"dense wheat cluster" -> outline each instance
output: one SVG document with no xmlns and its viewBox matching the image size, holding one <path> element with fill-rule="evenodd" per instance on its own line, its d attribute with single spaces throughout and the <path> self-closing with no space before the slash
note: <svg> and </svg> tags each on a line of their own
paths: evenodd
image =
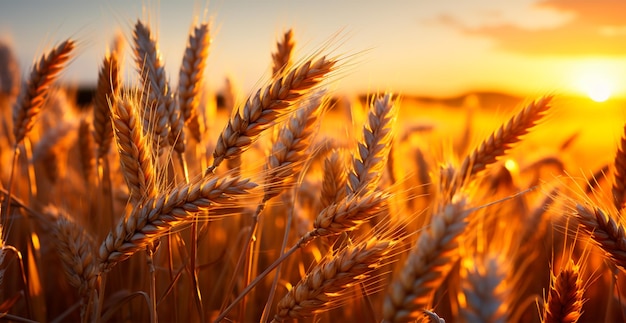
<svg viewBox="0 0 626 323">
<path fill-rule="evenodd" d="M 615 151 L 614 162 L 592 177 L 569 176 L 569 171 L 595 171 L 551 157 L 529 160 L 510 151 L 524 149 L 525 138 L 544 123 L 553 106 L 553 96 L 543 96 L 520 107 L 482 140 L 472 141 L 469 135 L 476 126 L 467 113 L 464 137 L 457 138 L 431 124 L 416 124 L 406 115 L 427 115 L 429 111 L 404 100 L 401 93 L 372 93 L 365 99 L 337 100 L 331 89 L 346 60 L 323 50 L 304 57 L 295 57 L 296 35 L 291 29 L 278 38 L 274 53 L 267 54 L 271 77 L 244 100 L 225 92 L 219 104 L 204 79 L 210 62 L 211 30 L 206 22 L 192 27 L 180 66 L 165 66 L 154 27 L 139 19 L 125 37 L 116 38 L 97 69 L 98 83 L 91 105 L 77 106 L 71 90 L 56 81 L 67 65 L 81 50 L 71 38 L 41 55 L 21 86 L 16 60 L 9 47 L 1 46 L 0 140 L 1 182 L 0 317 L 11 321 L 154 322 L 277 322 L 297 320 L 301 322 L 535 322 L 624 321 L 626 238 L 622 216 L 626 202 L 626 133 Z M 136 75 L 135 81 L 122 81 L 123 73 Z M 179 72 L 178 84 L 172 84 L 168 75 Z M 128 50 L 134 59 L 128 63 L 122 59 Z M 438 150 L 443 140 L 451 146 Z M 569 149 L 566 141 L 558 153 Z"/>
</svg>

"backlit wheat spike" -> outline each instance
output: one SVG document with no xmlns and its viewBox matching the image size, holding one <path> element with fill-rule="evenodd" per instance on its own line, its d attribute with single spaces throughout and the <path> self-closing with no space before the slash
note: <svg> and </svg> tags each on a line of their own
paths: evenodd
<svg viewBox="0 0 626 323">
<path fill-rule="evenodd" d="M 340 201 L 344 197 L 346 192 L 345 188 L 347 177 L 344 167 L 343 161 L 340 152 L 335 150 L 331 152 L 329 156 L 324 161 L 322 188 L 320 196 L 320 200 L 322 208 L 326 208 L 330 205 Z"/>
<path fill-rule="evenodd" d="M 596 207 L 592 207 L 585 205 L 577 204 L 574 215 L 581 225 L 583 230 L 590 235 L 592 239 L 604 252 L 607 257 L 618 267 L 623 271 L 626 271 L 626 236 L 623 225 L 600 209 Z"/>
<path fill-rule="evenodd" d="M 305 153 L 310 144 L 311 139 L 321 108 L 324 93 L 317 93 L 308 101 L 303 104 L 303 106 L 296 110 L 279 131 L 271 150 L 268 162 L 266 165 L 266 181 L 267 185 L 263 201 L 267 201 L 279 194 L 283 187 L 289 184 L 297 175 L 303 166 L 305 157 Z"/>
<path fill-rule="evenodd" d="M 81 316 L 88 315 L 85 311 L 88 302 L 92 293 L 97 287 L 97 281 L 99 273 L 97 265 L 93 239 L 85 229 L 70 219 L 68 215 L 54 207 L 47 207 L 43 211 L 57 219 L 55 225 L 52 229 L 56 244 L 56 249 L 63 265 L 64 271 L 69 282 L 73 287 L 77 288 L 81 299 Z"/>
<path fill-rule="evenodd" d="M 67 168 L 67 164 L 65 158 L 73 142 L 76 129 L 75 119 L 64 123 L 60 123 L 55 127 L 45 132 L 41 140 L 37 142 L 33 149 L 32 163 L 41 166 L 41 168 L 47 176 L 51 183 L 55 183 L 64 176 Z"/>
<path fill-rule="evenodd" d="M 626 123 L 624 126 L 624 132 L 621 138 L 616 154 L 614 161 L 614 170 L 612 191 L 615 208 L 619 211 L 623 209 L 626 203 Z"/>
<path fill-rule="evenodd" d="M 392 143 L 394 123 L 396 118 L 395 103 L 390 93 L 373 100 L 368 117 L 368 121 L 363 130 L 364 140 L 358 143 L 358 156 L 356 153 L 353 162 L 353 169 L 348 176 L 348 194 L 364 190 L 368 190 L 377 185 L 385 166 Z"/>
<path fill-rule="evenodd" d="M 143 250 L 157 238 L 168 232 L 171 228 L 189 221 L 196 215 L 209 209 L 212 205 L 229 203 L 234 196 L 247 194 L 256 185 L 247 179 L 235 178 L 220 178 L 213 176 L 206 176 L 193 180 L 187 184 L 182 185 L 168 192 L 159 192 L 155 197 L 147 199 L 138 205 L 118 223 L 116 227 L 108 235 L 101 245 L 99 251 L 100 264 L 103 271 L 107 271 L 116 264 L 128 258 L 138 251 Z"/>
<path fill-rule="evenodd" d="M 178 98 L 181 113 L 185 123 L 192 137 L 199 143 L 201 139 L 201 133 L 198 115 L 200 100 L 200 91 L 202 87 L 211 41 L 208 24 L 202 24 L 195 27 L 193 31 L 190 35 L 181 66 L 179 76 Z"/>
<path fill-rule="evenodd" d="M 459 307 L 461 321 L 471 323 L 479 323 L 483 322 L 502 323 L 508 322 L 508 307 L 509 294 L 512 292 L 508 289 L 506 278 L 508 267 L 503 258 L 496 255 L 489 254 L 478 258 L 463 260 L 463 267 L 461 271 L 461 292 L 459 296 L 460 309 Z"/>
<path fill-rule="evenodd" d="M 463 233 L 467 225 L 466 219 L 471 211 L 466 209 L 466 198 L 460 197 L 456 202 L 446 205 L 441 213 L 434 215 L 428 228 L 421 234 L 398 275 L 388 288 L 388 292 L 383 304 L 383 317 L 385 322 L 404 322 L 413 321 L 421 315 L 421 311 L 429 308 L 432 296 L 448 274 L 455 262 L 459 259 L 458 248 L 458 239 Z"/>
<path fill-rule="evenodd" d="M 277 119 L 289 112 L 294 103 L 310 90 L 319 85 L 332 70 L 336 60 L 323 57 L 314 61 L 310 60 L 290 70 L 283 76 L 274 80 L 266 87 L 258 90 L 256 94 L 248 99 L 244 107 L 236 112 L 220 135 L 213 153 L 214 161 L 206 172 L 211 172 L 225 159 L 231 158 L 241 153 L 251 145 L 258 137 L 260 133 L 275 123 Z"/>
<path fill-rule="evenodd" d="M 275 322 L 280 322 L 286 319 L 305 318 L 328 309 L 328 305 L 347 293 L 354 286 L 370 276 L 381 265 L 397 244 L 394 240 L 380 240 L 374 237 L 364 242 L 353 246 L 348 246 L 339 251 L 331 257 L 326 258 L 323 262 L 317 265 L 295 286 L 279 301 L 274 319 Z"/>
<path fill-rule="evenodd" d="M 89 183 L 91 179 L 95 176 L 96 172 L 95 167 L 96 162 L 95 157 L 95 152 L 96 148 L 93 140 L 91 127 L 91 123 L 84 117 L 81 119 L 78 131 L 78 146 L 80 155 L 81 165 L 81 169 L 83 177 L 85 183 Z M 111 127 L 110 122 L 109 123 L 109 127 Z"/>
<path fill-rule="evenodd" d="M 425 323 L 446 323 L 444 319 L 440 317 L 439 316 L 439 315 L 434 312 L 426 310 L 424 310 L 424 316 L 425 316 L 427 320 Z"/>
<path fill-rule="evenodd" d="M 547 299 L 544 303 L 544 308 L 543 323 L 576 323 L 582 314 L 584 288 L 580 274 L 580 267 L 571 260 L 569 260 L 563 269 L 561 269 L 557 276 L 551 273 L 551 281 Z"/>
<path fill-rule="evenodd" d="M 368 191 L 359 195 L 351 194 L 347 196 L 342 200 L 327 207 L 319 213 L 314 222 L 314 230 L 309 234 L 313 236 L 325 236 L 339 234 L 343 232 L 355 230 L 359 225 L 387 210 L 385 204 L 388 196 L 382 192 Z"/>
<path fill-rule="evenodd" d="M 169 143 L 170 121 L 170 115 L 176 111 L 176 105 L 171 93 L 160 53 L 157 47 L 156 40 L 152 38 L 150 29 L 138 20 L 136 24 L 133 37 L 135 45 L 134 50 L 135 61 L 143 82 L 143 88 L 147 93 L 147 98 L 145 106 L 147 110 L 140 112 L 144 120 L 144 131 L 151 131 L 154 143 L 154 148 L 158 147 L 160 154 L 165 146 Z"/>
<path fill-rule="evenodd" d="M 124 93 L 121 97 L 116 98 L 116 104 L 112 105 L 112 122 L 123 175 L 128 186 L 132 203 L 134 204 L 144 197 L 151 197 L 155 195 L 157 190 L 155 169 L 153 163 L 153 152 L 150 144 L 148 144 L 138 112 L 138 107 L 143 103 L 136 100 L 140 99 Z"/>
<path fill-rule="evenodd" d="M 65 63 L 70 59 L 71 52 L 75 49 L 75 43 L 71 40 L 66 40 L 50 51 L 47 55 L 43 55 L 39 61 L 34 65 L 26 86 L 22 88 L 21 97 L 15 105 L 13 111 L 13 129 L 15 140 L 15 145 L 21 143 L 25 137 L 33 127 L 35 119 L 41 110 L 48 94 L 50 86 L 58 77 L 60 71 L 65 67 Z"/>
<path fill-rule="evenodd" d="M 277 48 L 276 52 L 272 54 L 273 63 L 272 70 L 272 75 L 275 76 L 279 75 L 282 71 L 290 67 L 295 43 L 293 39 L 293 30 L 289 29 L 288 31 L 284 33 L 283 37 L 277 44 Z"/>
<path fill-rule="evenodd" d="M 94 128 L 93 136 L 97 145 L 97 159 L 103 158 L 108 154 L 113 138 L 113 132 L 110 115 L 111 111 L 116 109 L 112 105 L 116 104 L 115 98 L 119 95 L 119 91 L 121 86 L 120 65 L 120 53 L 114 50 L 105 57 L 101 68 L 100 68 L 95 96 L 94 113 L 94 118 L 93 122 Z"/>
<path fill-rule="evenodd" d="M 551 96 L 547 96 L 529 104 L 505 123 L 498 130 L 493 133 L 465 158 L 461 166 L 455 174 L 457 178 L 454 183 L 454 187 L 451 193 L 463 185 L 465 181 L 471 178 L 491 164 L 495 162 L 498 157 L 505 155 L 512 145 L 520 141 L 522 136 L 528 133 L 532 127 L 534 127 L 545 114 L 550 107 Z"/>
</svg>

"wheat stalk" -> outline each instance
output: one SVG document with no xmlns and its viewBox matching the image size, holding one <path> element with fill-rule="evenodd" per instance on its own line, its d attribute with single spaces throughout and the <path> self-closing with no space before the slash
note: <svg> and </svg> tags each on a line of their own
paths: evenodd
<svg viewBox="0 0 626 323">
<path fill-rule="evenodd" d="M 521 140 L 521 137 L 529 132 L 531 128 L 535 126 L 548 110 L 550 107 L 551 96 L 547 96 L 536 101 L 532 102 L 510 119 L 493 133 L 466 157 L 463 161 L 460 168 L 453 174 L 457 177 L 454 183 L 454 186 L 450 193 L 452 194 L 468 180 L 484 169 L 489 165 L 495 162 L 497 158 L 504 155 L 513 145 Z"/>
<path fill-rule="evenodd" d="M 368 123 L 363 129 L 363 141 L 358 143 L 358 152 L 353 159 L 353 170 L 349 173 L 347 190 L 348 194 L 362 190 L 368 190 L 376 186 L 381 176 L 391 148 L 393 133 L 393 128 L 396 117 L 395 108 L 395 104 L 391 94 L 386 94 L 372 101 L 370 111 L 368 115 Z"/>
<path fill-rule="evenodd" d="M 316 266 L 279 301 L 274 319 L 275 322 L 296 318 L 301 319 L 323 311 L 343 296 L 354 286 L 365 280 L 372 275 L 373 271 L 380 267 L 397 245 L 397 241 L 373 238 L 353 246 L 347 246 Z"/>
<path fill-rule="evenodd" d="M 221 312 L 216 321 L 222 320 L 234 307 L 241 300 L 267 275 L 298 249 L 302 248 L 318 237 L 337 235 L 341 233 L 355 230 L 363 223 L 371 218 L 389 212 L 385 205 L 387 198 L 387 194 L 379 192 L 361 192 L 360 195 L 351 194 L 335 204 L 330 205 L 319 213 L 314 224 L 314 229 L 304 234 L 293 247 L 284 253 L 260 274 L 232 301 L 228 307 Z"/>
<path fill-rule="evenodd" d="M 43 55 L 39 61 L 34 65 L 27 84 L 21 91 L 21 98 L 18 103 L 14 106 L 13 113 L 13 132 L 16 146 L 23 141 L 24 137 L 29 133 L 34 124 L 36 116 L 40 113 L 49 91 L 50 85 L 58 78 L 60 71 L 65 67 L 65 63 L 70 59 L 71 52 L 75 49 L 75 43 L 68 39 L 57 46 L 46 55 Z"/>
<path fill-rule="evenodd" d="M 134 205 L 144 196 L 152 197 L 156 194 L 157 186 L 155 170 L 153 162 L 153 153 L 151 147 L 148 143 L 142 127 L 142 123 L 138 114 L 138 106 L 141 106 L 141 102 L 137 102 L 138 98 L 133 97 L 129 94 L 125 94 L 120 97 L 116 98 L 116 104 L 112 105 L 112 120 L 114 132 L 124 178 L 129 188 L 131 201 Z"/>
<path fill-rule="evenodd" d="M 170 112 L 170 123 L 171 129 L 169 135 L 169 139 L 170 143 L 178 153 L 180 163 L 184 173 L 185 180 L 188 181 L 189 178 L 186 161 L 184 156 L 185 148 L 185 138 L 183 130 L 185 123 L 197 142 L 201 141 L 200 124 L 198 120 L 199 96 L 199 91 L 203 83 L 203 77 L 207 59 L 210 41 L 208 24 L 203 24 L 193 29 L 193 34 L 189 35 L 189 39 L 182 62 L 179 74 L 179 102 L 178 106 L 172 106 Z M 200 292 L 198 288 L 198 281 L 197 274 L 195 270 L 197 254 L 197 222 L 193 221 L 191 225 L 190 232 L 192 238 L 190 243 L 191 247 L 191 254 L 190 267 L 194 269 L 192 276 L 192 286 L 195 291 L 195 299 L 201 321 L 203 321 L 203 312 Z"/>
<path fill-rule="evenodd" d="M 305 162 L 305 152 L 310 146 L 310 137 L 312 137 L 314 125 L 317 122 L 322 103 L 324 92 L 321 91 L 315 94 L 296 111 L 292 115 L 279 130 L 274 142 L 264 170 L 265 178 L 264 196 L 261 202 L 258 206 L 253 216 L 253 221 L 247 240 L 249 242 L 242 252 L 235 268 L 235 274 L 239 269 L 239 264 L 243 264 L 243 258 L 256 240 L 255 236 L 258 226 L 258 222 L 267 202 L 271 199 L 280 194 L 284 188 L 288 186 L 298 174 Z M 250 260 L 251 256 L 245 260 Z"/>
<path fill-rule="evenodd" d="M 231 158 L 242 153 L 246 149 L 257 139 L 261 132 L 268 128 L 279 118 L 289 112 L 294 103 L 310 90 L 318 85 L 331 70 L 337 61 L 323 57 L 315 61 L 310 60 L 290 70 L 283 76 L 274 80 L 270 85 L 258 90 L 256 94 L 248 99 L 242 110 L 236 112 L 220 135 L 213 153 L 214 161 L 206 172 L 211 172 L 225 159 Z"/>
<path fill-rule="evenodd" d="M 626 236 L 623 225 L 612 218 L 599 208 L 595 207 L 591 208 L 587 205 L 577 204 L 574 211 L 574 215 L 581 225 L 583 230 L 590 235 L 592 239 L 604 252 L 607 257 L 617 266 L 622 270 L 626 272 Z"/>
<path fill-rule="evenodd" d="M 547 323 L 573 323 L 577 322 L 582 314 L 583 298 L 584 290 L 582 280 L 580 274 L 580 267 L 571 260 L 569 260 L 563 269 L 562 268 L 557 276 L 551 273 L 550 287 L 547 299 L 544 303 L 544 313 L 542 322 Z"/>
<path fill-rule="evenodd" d="M 293 50 L 295 45 L 295 41 L 293 39 L 293 31 L 294 30 L 290 29 L 285 32 L 281 41 L 277 42 L 277 47 L 276 52 L 272 54 L 273 65 L 272 68 L 272 76 L 278 76 L 284 70 L 290 67 L 291 63 L 291 59 L 293 54 Z"/>
<path fill-rule="evenodd" d="M 136 252 L 144 249 L 149 244 L 175 226 L 188 222 L 196 215 L 207 210 L 211 205 L 228 203 L 233 196 L 246 194 L 256 185 L 247 179 L 236 178 L 218 178 L 214 176 L 209 176 L 196 179 L 168 192 L 161 192 L 137 206 L 119 222 L 116 228 L 111 231 L 101 245 L 99 252 L 100 265 L 103 271 L 107 271 L 116 264 L 128 258 Z"/>
<path fill-rule="evenodd" d="M 466 209 L 466 198 L 460 197 L 457 201 L 445 206 L 442 212 L 433 216 L 430 226 L 421 234 L 403 266 L 401 271 L 388 288 L 388 293 L 383 304 L 383 316 L 385 322 L 404 322 L 414 320 L 420 315 L 420 311 L 428 308 L 433 294 L 447 275 L 454 264 L 459 259 L 458 248 L 458 239 L 463 233 L 467 225 L 466 219 L 471 211 Z"/>
<path fill-rule="evenodd" d="M 209 47 L 211 43 L 208 24 L 202 24 L 194 28 L 189 37 L 188 42 L 180 69 L 179 76 L 178 98 L 181 113 L 183 117 L 184 121 L 192 136 L 199 143 L 201 139 L 200 125 L 198 118 L 198 111 L 200 103 L 200 91 L 203 84 L 203 79 L 209 53 Z"/>
</svg>

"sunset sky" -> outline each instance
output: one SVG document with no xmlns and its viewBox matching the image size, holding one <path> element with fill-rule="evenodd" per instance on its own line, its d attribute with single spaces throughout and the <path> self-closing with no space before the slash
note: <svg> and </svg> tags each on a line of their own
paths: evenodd
<svg viewBox="0 0 626 323">
<path fill-rule="evenodd" d="M 194 17 L 211 22 L 213 39 L 208 69 L 210 85 L 219 90 L 228 74 L 246 94 L 268 76 L 270 54 L 279 35 L 288 28 L 294 27 L 297 57 L 309 55 L 330 42 L 331 53 L 346 57 L 344 71 L 337 76 L 336 89 L 342 92 L 371 92 L 388 90 L 409 94 L 436 96 L 458 95 L 468 91 L 501 91 L 528 96 L 550 93 L 581 94 L 592 90 L 613 92 L 613 96 L 626 97 L 626 0 L 523 0 L 507 1 L 485 0 L 319 1 L 159 1 L 56 1 L 3 1 L 0 5 L 0 39 L 11 42 L 26 74 L 35 57 L 69 36 L 80 40 L 80 50 L 63 79 L 75 83 L 95 83 L 98 67 L 117 29 L 129 39 L 136 18 L 147 18 L 158 37 L 171 81 L 176 81 L 178 69 Z M 134 72 L 127 67 L 125 74 Z"/>
</svg>

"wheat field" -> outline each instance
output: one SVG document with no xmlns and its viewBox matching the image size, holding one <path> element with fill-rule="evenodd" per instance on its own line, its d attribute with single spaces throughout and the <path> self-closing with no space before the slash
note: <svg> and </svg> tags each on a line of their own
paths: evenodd
<svg viewBox="0 0 626 323">
<path fill-rule="evenodd" d="M 626 236 L 621 215 L 626 205 L 626 132 L 618 128 L 622 141 L 601 137 L 592 139 L 612 147 L 607 161 L 576 144 L 579 133 L 560 128 L 552 116 L 560 97 L 547 94 L 508 108 L 489 124 L 479 106 L 439 112 L 395 93 L 370 93 L 364 98 L 337 100 L 332 90 L 351 60 L 324 47 L 304 57 L 294 57 L 298 31 L 288 30 L 276 42 L 275 51 L 267 54 L 271 76 L 244 100 L 226 90 L 219 105 L 214 91 L 205 84 L 212 32 L 206 22 L 192 27 L 180 66 L 164 66 L 155 29 L 139 19 L 125 35 L 114 39 L 99 68 L 97 88 L 89 106 L 77 106 L 74 91 L 57 80 L 81 49 L 75 40 L 67 39 L 41 54 L 22 83 L 10 47 L 1 46 L 0 140 L 1 186 L 0 318 L 14 322 L 285 322 L 558 322 L 625 321 Z M 178 84 L 171 84 L 169 74 L 179 72 Z M 123 81 L 124 73 L 137 75 L 131 82 Z M 123 60 L 127 50 L 134 60 Z"/>
</svg>

